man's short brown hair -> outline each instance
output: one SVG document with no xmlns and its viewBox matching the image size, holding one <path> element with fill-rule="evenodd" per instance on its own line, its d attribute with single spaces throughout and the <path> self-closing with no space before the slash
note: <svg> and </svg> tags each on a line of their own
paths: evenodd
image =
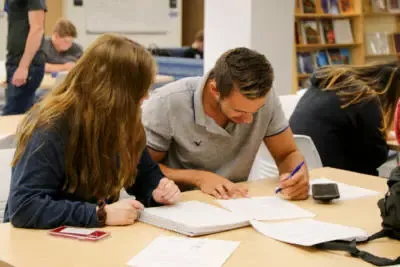
<svg viewBox="0 0 400 267">
<path fill-rule="evenodd" d="M 195 41 L 204 42 L 204 32 L 203 30 L 199 30 L 196 34 L 195 37 Z"/>
<path fill-rule="evenodd" d="M 222 99 L 229 96 L 236 87 L 242 95 L 249 99 L 255 99 L 263 97 L 268 93 L 272 86 L 274 78 L 274 72 L 271 64 L 265 56 L 251 49 L 243 47 L 239 47 L 227 51 L 218 59 L 210 74 L 209 79 L 215 79 L 217 89 Z"/>
<path fill-rule="evenodd" d="M 53 29 L 53 33 L 57 33 L 60 37 L 69 37 L 76 38 L 77 36 L 77 32 L 76 28 L 71 21 L 70 21 L 66 19 L 59 19 L 56 23 Z"/>
</svg>

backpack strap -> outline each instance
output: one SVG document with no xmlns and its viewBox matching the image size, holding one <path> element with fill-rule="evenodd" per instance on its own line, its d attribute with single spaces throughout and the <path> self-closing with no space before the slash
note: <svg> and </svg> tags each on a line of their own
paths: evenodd
<svg viewBox="0 0 400 267">
<path fill-rule="evenodd" d="M 387 266 L 396 264 L 400 264 L 400 257 L 394 260 L 386 258 L 376 256 L 368 252 L 360 250 L 356 247 L 357 244 L 355 240 L 350 242 L 346 241 L 332 241 L 319 244 L 315 245 L 316 248 L 325 250 L 329 250 L 344 251 L 349 253 L 352 257 L 356 257 L 360 258 L 365 261 L 376 266 Z M 376 233 L 371 236 L 365 241 L 360 243 L 364 243 L 376 239 L 388 236 L 387 231 L 383 230 Z"/>
</svg>

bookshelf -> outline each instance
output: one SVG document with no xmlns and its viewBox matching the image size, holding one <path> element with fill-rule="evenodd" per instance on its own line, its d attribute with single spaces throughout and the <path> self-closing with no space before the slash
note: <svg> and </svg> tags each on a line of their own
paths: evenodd
<svg viewBox="0 0 400 267">
<path fill-rule="evenodd" d="M 295 92 L 301 87 L 300 84 L 304 84 L 311 76 L 310 68 L 298 67 L 298 61 L 302 67 L 305 65 L 305 57 L 309 63 L 308 55 L 310 54 L 312 58 L 313 70 L 321 66 L 338 63 L 339 64 L 345 64 L 349 62 L 356 65 L 363 64 L 366 58 L 364 44 L 364 31 L 363 0 L 347 0 L 351 4 L 351 8 L 346 10 L 343 6 L 339 4 L 342 0 L 337 0 L 338 6 L 337 12 L 329 7 L 327 8 L 323 0 L 296 0 L 295 13 L 295 26 L 294 28 L 296 37 L 293 52 L 294 64 L 293 77 L 293 92 Z M 317 29 L 318 34 L 318 43 L 308 42 L 315 39 L 309 38 L 308 32 L 309 28 Z M 303 1 L 306 1 L 308 5 L 311 2 L 315 4 L 315 12 L 309 13 L 311 9 L 305 8 Z M 334 32 L 333 41 L 329 38 L 327 25 L 331 25 L 329 33 Z M 351 42 L 337 42 L 345 36 L 349 38 L 349 34 Z M 326 55 L 327 61 L 319 59 L 320 55 Z M 343 22 L 347 25 L 343 31 Z M 315 21 L 317 28 L 313 27 Z"/>
<path fill-rule="evenodd" d="M 381 9 L 377 10 L 377 6 L 373 4 L 372 0 L 363 0 L 363 8 L 364 24 L 365 40 L 364 40 L 366 52 L 365 53 L 365 61 L 368 62 L 383 60 L 387 61 L 399 59 L 400 55 L 400 51 L 396 51 L 394 38 L 394 34 L 400 32 L 400 9 L 393 11 L 391 7 L 388 7 L 388 1 L 382 1 Z M 385 52 L 379 51 L 373 51 L 371 47 L 372 42 L 378 47 L 383 47 Z M 381 41 L 377 38 L 370 37 L 374 34 L 381 34 Z"/>
</svg>

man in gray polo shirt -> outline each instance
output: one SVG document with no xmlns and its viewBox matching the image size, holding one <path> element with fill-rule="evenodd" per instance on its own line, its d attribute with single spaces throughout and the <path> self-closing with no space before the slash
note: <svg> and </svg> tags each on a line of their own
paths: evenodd
<svg viewBox="0 0 400 267">
<path fill-rule="evenodd" d="M 281 174 L 279 186 L 284 190 L 280 191 L 290 199 L 303 199 L 308 197 L 308 173 L 306 167 L 302 167 L 298 173 L 288 180 L 289 173 L 304 159 L 296 147 L 293 136 L 283 112 L 278 98 L 272 86 L 274 76 L 272 66 L 264 56 L 248 48 L 238 48 L 227 51 L 220 57 L 211 72 L 204 77 L 185 78 L 157 89 L 143 105 L 143 122 L 146 131 L 148 148 L 153 159 L 159 163 L 165 175 L 180 184 L 198 187 L 204 192 L 219 198 L 241 197 L 247 195 L 247 187 L 234 182 L 246 181 L 260 144 L 264 141 L 275 160 Z"/>
</svg>

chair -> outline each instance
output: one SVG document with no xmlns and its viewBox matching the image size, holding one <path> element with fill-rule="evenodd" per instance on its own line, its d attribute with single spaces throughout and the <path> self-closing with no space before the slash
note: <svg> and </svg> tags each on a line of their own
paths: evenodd
<svg viewBox="0 0 400 267">
<path fill-rule="evenodd" d="M 284 113 L 287 120 L 289 120 L 298 102 L 302 96 L 302 95 L 291 94 L 289 95 L 285 95 L 279 96 Z"/>
<path fill-rule="evenodd" d="M 11 162 L 13 158 L 15 150 L 16 149 L 0 149 L 0 223 L 3 222 L 5 207 L 8 197 L 11 179 Z"/>
<path fill-rule="evenodd" d="M 258 151 L 252 167 L 250 172 L 248 180 L 254 180 L 266 178 L 275 178 L 279 176 L 279 172 L 274 160 L 264 143 L 262 143 Z M 308 169 L 310 170 L 323 167 L 319 154 L 311 138 L 307 136 L 301 135 L 294 135 L 295 142 L 299 150 L 303 155 L 305 159 Z"/>
<path fill-rule="evenodd" d="M 172 57 L 164 57 L 156 56 L 155 59 L 157 63 L 158 67 L 158 74 L 163 75 L 173 76 L 175 80 L 187 77 L 199 76 L 203 76 L 203 60 L 199 59 L 184 58 Z"/>
</svg>

